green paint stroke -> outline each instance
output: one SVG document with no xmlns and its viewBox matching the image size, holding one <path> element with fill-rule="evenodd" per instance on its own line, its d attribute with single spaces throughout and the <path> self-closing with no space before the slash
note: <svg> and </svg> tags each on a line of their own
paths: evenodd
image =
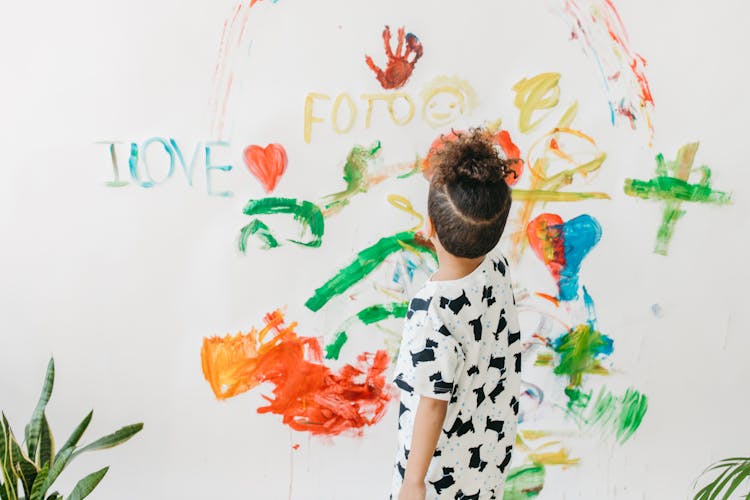
<svg viewBox="0 0 750 500">
<path fill-rule="evenodd" d="M 607 372 L 600 365 L 598 360 L 611 354 L 613 350 L 613 339 L 597 331 L 590 322 L 577 326 L 553 341 L 553 348 L 560 356 L 559 364 L 553 370 L 556 375 L 568 375 L 570 379 L 569 387 L 573 388 L 581 386 L 583 374 L 588 373 L 597 373 L 602 374 Z"/>
<path fill-rule="evenodd" d="M 333 359 L 338 360 L 340 353 L 341 349 L 346 342 L 348 338 L 346 332 L 342 331 L 335 336 L 334 341 L 325 347 L 326 353 L 326 359 Z"/>
<path fill-rule="evenodd" d="M 368 148 L 362 146 L 356 145 L 352 148 L 347 157 L 343 170 L 343 178 L 347 186 L 345 190 L 324 197 L 325 209 L 338 210 L 349 204 L 350 198 L 360 193 L 366 192 L 370 186 L 370 180 L 367 172 L 369 164 L 378 157 L 381 149 L 381 141 L 377 141 Z"/>
<path fill-rule="evenodd" d="M 579 387 L 566 387 L 564 391 L 568 399 L 567 407 L 569 411 L 584 410 L 588 405 L 591 398 L 591 392 L 583 392 Z"/>
<path fill-rule="evenodd" d="M 393 302 L 391 303 L 374 305 L 366 308 L 358 312 L 354 317 L 347 320 L 344 327 L 334 336 L 334 340 L 325 347 L 326 353 L 326 359 L 338 359 L 341 349 L 346 342 L 348 338 L 346 331 L 353 320 L 357 319 L 366 325 L 374 324 L 390 318 L 404 318 L 408 310 L 409 302 Z"/>
<path fill-rule="evenodd" d="M 543 489 L 545 478 L 545 469 L 543 465 L 539 464 L 528 464 L 518 467 L 512 468 L 509 472 L 506 481 L 503 496 L 503 500 L 523 500 L 537 497 Z"/>
<path fill-rule="evenodd" d="M 334 297 L 343 293 L 371 273 L 392 254 L 398 251 L 410 249 L 431 255 L 435 260 L 435 253 L 428 245 L 428 243 L 411 231 L 405 231 L 391 236 L 382 238 L 375 244 L 359 252 L 352 263 L 342 269 L 332 278 L 316 290 L 312 296 L 305 302 L 305 306 L 314 312 L 319 310 L 323 307 Z"/>
<path fill-rule="evenodd" d="M 682 202 L 691 202 L 724 205 L 731 203 L 731 193 L 713 190 L 710 185 L 711 181 L 711 169 L 704 165 L 693 169 L 695 155 L 699 146 L 699 142 L 685 144 L 678 151 L 676 160 L 667 162 L 661 153 L 656 156 L 656 177 L 647 181 L 635 179 L 625 179 L 624 194 L 648 200 L 665 201 L 665 206 L 657 236 L 654 252 L 663 255 L 667 255 L 669 244 L 674 232 L 677 221 L 687 213 L 681 207 Z M 689 184 L 689 178 L 694 172 L 700 174 L 700 180 L 695 184 Z"/>
<path fill-rule="evenodd" d="M 251 223 L 242 228 L 239 243 L 240 251 L 244 253 L 246 250 L 247 245 L 246 244 L 249 237 L 254 235 L 260 239 L 264 244 L 263 249 L 269 249 L 279 247 L 279 242 L 273 235 L 267 225 L 258 219 L 254 219 Z"/>
<path fill-rule="evenodd" d="M 404 318 L 408 312 L 409 302 L 391 302 L 393 303 L 375 305 L 364 309 L 357 314 L 357 318 L 366 325 L 368 325 L 382 321 L 389 318 Z"/>
<path fill-rule="evenodd" d="M 590 392 L 584 394 L 579 400 L 579 404 L 569 408 L 568 413 L 576 419 L 581 427 L 587 429 L 596 427 L 615 434 L 617 440 L 621 445 L 628 440 L 640 426 L 648 408 L 648 399 L 645 395 L 632 388 L 627 389 L 623 396 L 616 396 L 606 388 L 602 386 L 596 398 L 592 400 Z"/>
<path fill-rule="evenodd" d="M 243 213 L 248 216 L 263 215 L 290 214 L 294 216 L 294 220 L 301 225 L 300 236 L 304 235 L 307 230 L 312 237 L 307 241 L 302 241 L 291 239 L 287 240 L 297 244 L 310 247 L 317 247 L 321 245 L 324 232 L 324 217 L 318 206 L 308 201 L 300 201 L 290 198 L 277 198 L 270 197 L 266 198 L 249 200 L 243 209 Z M 258 219 L 253 219 L 249 224 L 242 228 L 239 240 L 239 249 L 244 253 L 247 247 L 247 239 L 251 236 L 259 237 L 264 243 L 265 248 L 273 248 L 279 246 L 278 240 L 274 237 L 267 225 Z"/>
</svg>

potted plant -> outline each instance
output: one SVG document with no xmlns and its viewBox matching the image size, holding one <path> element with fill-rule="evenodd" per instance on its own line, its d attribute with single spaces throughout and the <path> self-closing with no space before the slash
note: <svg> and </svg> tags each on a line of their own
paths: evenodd
<svg viewBox="0 0 750 500">
<path fill-rule="evenodd" d="M 51 396 L 54 380 L 54 360 L 50 359 L 40 397 L 29 422 L 25 427 L 23 443 L 19 443 L 3 412 L 0 419 L 0 500 L 62 500 L 63 496 L 57 491 L 48 492 L 65 467 L 77 456 L 85 452 L 114 447 L 128 440 L 142 429 L 143 423 L 138 423 L 124 427 L 113 433 L 100 438 L 83 447 L 78 445 L 93 416 L 93 410 L 83 419 L 60 449 L 56 451 L 53 437 L 45 411 Z M 81 500 L 90 494 L 108 471 L 108 466 L 86 476 L 76 484 L 65 500 Z"/>
</svg>

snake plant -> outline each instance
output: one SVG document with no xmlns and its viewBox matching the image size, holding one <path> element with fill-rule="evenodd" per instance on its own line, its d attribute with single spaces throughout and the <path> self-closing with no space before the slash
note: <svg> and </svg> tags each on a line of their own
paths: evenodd
<svg viewBox="0 0 750 500">
<path fill-rule="evenodd" d="M 50 492 L 55 481 L 67 465 L 78 455 L 85 452 L 114 447 L 128 440 L 142 429 L 143 423 L 126 426 L 113 433 L 100 438 L 84 446 L 79 446 L 79 442 L 92 419 L 93 411 L 89 412 L 72 433 L 63 446 L 56 451 L 53 437 L 45 411 L 51 396 L 54 382 L 54 360 L 50 358 L 40 398 L 25 429 L 23 442 L 19 443 L 4 413 L 0 414 L 0 500 L 63 500 L 63 496 L 57 491 Z M 65 500 L 81 500 L 90 494 L 108 471 L 108 466 L 86 476 L 77 483 Z"/>
</svg>

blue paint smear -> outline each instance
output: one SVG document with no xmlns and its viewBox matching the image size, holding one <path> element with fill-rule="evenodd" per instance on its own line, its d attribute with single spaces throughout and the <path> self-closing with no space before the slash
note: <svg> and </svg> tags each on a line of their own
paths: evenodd
<svg viewBox="0 0 750 500">
<path fill-rule="evenodd" d="M 599 241 L 602 235 L 602 228 L 594 217 L 584 214 L 555 227 L 561 229 L 564 245 L 565 260 L 566 264 L 560 273 L 559 287 L 560 291 L 560 300 L 567 301 L 576 299 L 578 295 L 579 279 L 578 274 L 583 260 L 590 251 Z"/>
<path fill-rule="evenodd" d="M 592 329 L 596 330 L 596 324 L 597 320 L 593 298 L 591 296 L 584 285 L 583 292 L 584 304 L 587 312 L 588 318 L 587 322 L 591 327 Z"/>
<path fill-rule="evenodd" d="M 414 259 L 409 256 L 405 256 L 402 261 L 402 265 L 398 265 L 395 267 L 392 279 L 393 282 L 399 284 L 406 284 L 402 283 L 403 275 L 403 271 L 405 270 L 408 277 L 408 282 L 412 282 L 414 278 L 415 270 L 419 267 L 418 263 Z"/>
</svg>

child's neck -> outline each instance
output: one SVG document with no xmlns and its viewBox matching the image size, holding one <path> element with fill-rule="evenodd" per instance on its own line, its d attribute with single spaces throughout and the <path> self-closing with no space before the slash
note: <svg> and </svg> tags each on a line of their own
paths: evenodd
<svg viewBox="0 0 750 500">
<path fill-rule="evenodd" d="M 484 260 L 485 256 L 474 258 L 466 258 L 458 257 L 447 252 L 441 245 L 437 244 L 436 251 L 439 265 L 438 269 L 433 275 L 431 281 L 444 281 L 460 279 L 472 273 Z"/>
</svg>

